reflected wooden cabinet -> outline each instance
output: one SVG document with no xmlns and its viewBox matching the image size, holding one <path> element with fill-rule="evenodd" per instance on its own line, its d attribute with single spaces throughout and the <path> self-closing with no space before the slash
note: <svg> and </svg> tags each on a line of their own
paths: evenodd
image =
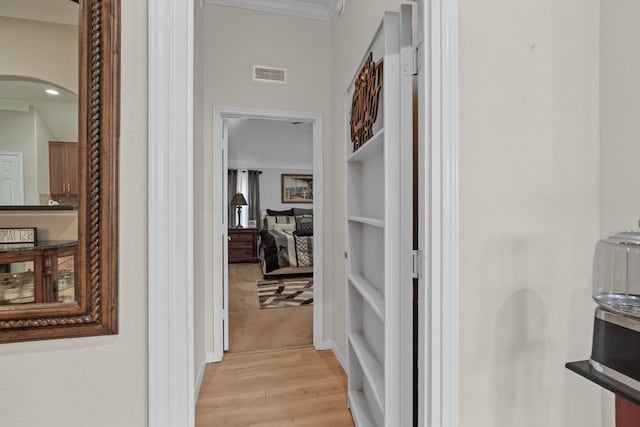
<svg viewBox="0 0 640 427">
<path fill-rule="evenodd" d="M 49 166 L 50 194 L 53 196 L 77 196 L 79 193 L 78 176 L 78 143 L 74 142 L 49 141 Z"/>
<path fill-rule="evenodd" d="M 40 242 L 34 247 L 19 247 L 15 245 L 5 245 L 0 248 L 0 306 L 14 306 L 22 304 L 39 303 L 64 303 L 76 301 L 77 263 L 77 241 L 52 242 Z"/>
</svg>

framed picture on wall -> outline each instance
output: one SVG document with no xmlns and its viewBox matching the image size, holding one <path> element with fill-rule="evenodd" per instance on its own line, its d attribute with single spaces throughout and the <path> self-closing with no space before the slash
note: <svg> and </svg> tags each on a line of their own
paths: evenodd
<svg viewBox="0 0 640 427">
<path fill-rule="evenodd" d="M 282 203 L 313 203 L 313 175 L 309 174 L 281 174 L 282 182 L 281 189 Z"/>
</svg>

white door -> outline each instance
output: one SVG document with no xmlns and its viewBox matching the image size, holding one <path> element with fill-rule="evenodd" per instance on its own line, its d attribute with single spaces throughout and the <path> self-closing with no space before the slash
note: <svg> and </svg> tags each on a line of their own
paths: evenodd
<svg viewBox="0 0 640 427">
<path fill-rule="evenodd" d="M 413 207 L 413 85 L 416 79 L 413 75 L 414 51 L 411 47 L 411 6 L 403 6 L 399 12 L 387 12 L 348 90 L 345 101 L 347 158 L 346 171 L 347 235 L 348 389 L 349 403 L 356 425 L 360 427 L 407 427 L 413 425 Z M 371 122 L 377 105 L 377 119 L 367 131 L 367 121 Z M 361 142 L 359 148 L 354 148 L 354 140 Z"/>
<path fill-rule="evenodd" d="M 223 274 L 223 301 L 222 314 L 224 351 L 229 350 L 229 315 L 228 311 L 229 291 L 228 266 L 228 240 L 229 214 L 228 183 L 228 123 L 226 119 L 222 119 L 222 139 L 221 143 L 222 151 L 222 186 L 223 203 L 222 206 L 222 232 Z"/>
<path fill-rule="evenodd" d="M 24 205 L 22 153 L 5 153 L 0 152 L 0 205 Z"/>
</svg>

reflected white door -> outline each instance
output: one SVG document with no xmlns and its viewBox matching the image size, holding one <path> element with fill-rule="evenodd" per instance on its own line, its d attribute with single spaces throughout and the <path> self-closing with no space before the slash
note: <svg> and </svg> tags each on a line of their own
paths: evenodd
<svg viewBox="0 0 640 427">
<path fill-rule="evenodd" d="M 413 255 L 413 88 L 415 78 L 412 66 L 415 62 L 411 45 L 411 6 L 403 6 L 399 12 L 387 12 L 348 90 L 345 101 L 346 176 L 347 234 L 348 380 L 349 403 L 356 425 L 360 427 L 405 427 L 413 425 Z M 371 128 L 367 127 L 376 109 L 377 117 Z"/>
<path fill-rule="evenodd" d="M 24 204 L 23 175 L 23 166 L 22 153 L 12 153 L 0 152 L 0 205 L 20 205 Z"/>
<path fill-rule="evenodd" d="M 228 214 L 229 210 L 228 189 L 228 123 L 226 119 L 223 119 L 222 124 L 222 144 L 221 142 L 222 154 L 222 189 L 223 200 L 222 211 L 222 226 L 223 278 L 223 299 L 222 316 L 224 343 L 224 351 L 229 350 L 229 318 L 228 305 L 229 299 L 228 256 L 228 230 L 230 218 Z"/>
</svg>

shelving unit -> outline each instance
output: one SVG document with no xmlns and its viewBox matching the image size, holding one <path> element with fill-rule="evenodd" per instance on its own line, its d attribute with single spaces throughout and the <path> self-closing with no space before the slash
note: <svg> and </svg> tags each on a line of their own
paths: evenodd
<svg viewBox="0 0 640 427">
<path fill-rule="evenodd" d="M 371 138 L 354 151 L 350 136 L 351 110 L 355 82 L 346 95 L 345 139 L 348 143 L 346 149 L 346 203 L 347 275 L 346 279 L 348 316 L 348 392 L 350 407 L 357 427 L 394 427 L 413 424 L 412 352 L 402 345 L 413 345 L 411 332 L 412 296 L 407 297 L 406 290 L 412 289 L 411 276 L 403 268 L 412 249 L 412 221 L 406 217 L 413 215 L 413 201 L 412 186 L 413 163 L 410 156 L 407 162 L 406 154 L 413 150 L 413 130 L 403 128 L 403 113 L 412 117 L 413 97 L 411 87 L 401 72 L 400 59 L 401 42 L 410 44 L 410 24 L 407 31 L 404 25 L 411 22 L 410 8 L 402 7 L 400 13 L 385 13 L 382 25 L 367 52 L 366 62 L 371 51 L 373 63 L 378 64 L 382 59 L 384 70 L 377 119 L 373 125 Z M 357 101 L 367 94 L 359 93 Z"/>
</svg>

